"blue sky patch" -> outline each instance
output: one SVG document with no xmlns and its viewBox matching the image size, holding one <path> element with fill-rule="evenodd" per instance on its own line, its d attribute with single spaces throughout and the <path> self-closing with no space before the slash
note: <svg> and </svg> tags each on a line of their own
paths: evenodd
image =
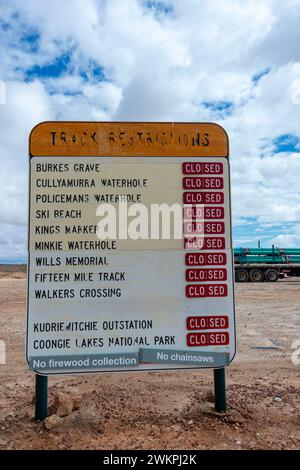
<svg viewBox="0 0 300 470">
<path fill-rule="evenodd" d="M 162 14 L 166 15 L 171 13 L 173 12 L 173 8 L 170 4 L 160 1 L 151 0 L 147 0 L 143 3 L 147 6 L 146 7 L 154 11 L 155 14 Z"/>
<path fill-rule="evenodd" d="M 26 33 L 21 37 L 21 40 L 24 45 L 25 43 L 26 48 L 30 50 L 33 53 L 37 52 L 39 47 L 40 35 L 38 32 L 34 31 L 30 31 Z"/>
<path fill-rule="evenodd" d="M 93 62 L 90 62 L 85 69 L 81 70 L 79 74 L 84 80 L 88 81 L 92 80 L 99 81 L 106 81 L 106 77 L 105 75 L 104 68 L 97 64 Z"/>
<path fill-rule="evenodd" d="M 259 82 L 261 78 L 269 73 L 271 69 L 269 66 L 268 68 L 266 68 L 262 70 L 256 74 L 252 77 L 252 80 L 255 84 Z"/>
<path fill-rule="evenodd" d="M 233 247 L 256 247 L 261 234 L 255 232 L 255 230 L 258 225 L 256 222 L 248 223 L 246 222 L 245 224 L 233 225 L 233 230 L 232 234 L 233 238 Z"/>
<path fill-rule="evenodd" d="M 293 152 L 300 153 L 300 141 L 299 137 L 293 134 L 284 134 L 275 138 L 273 141 L 274 148 L 273 153 L 289 152 Z"/>
<path fill-rule="evenodd" d="M 249 248 L 258 246 L 258 240 L 261 244 L 261 247 L 265 247 L 267 248 L 271 246 L 271 240 L 280 234 L 290 234 L 293 226 L 292 222 L 283 224 L 278 223 L 270 224 L 262 224 L 258 222 L 255 218 L 250 218 L 253 220 L 250 223 L 246 220 L 244 224 L 242 222 L 233 225 L 233 247 L 240 247 Z M 250 219 L 246 217 L 246 219 Z"/>
<path fill-rule="evenodd" d="M 3 23 L 5 22 L 0 21 L 0 26 L 3 31 L 8 31 L 10 29 L 10 25 L 7 23 Z"/>
<path fill-rule="evenodd" d="M 234 106 L 235 105 L 231 102 L 227 101 L 209 101 L 201 103 L 203 106 L 222 115 L 229 115 L 233 112 Z"/>
<path fill-rule="evenodd" d="M 48 78 L 57 78 L 61 76 L 66 73 L 69 69 L 70 61 L 71 63 L 71 58 L 70 54 L 65 54 L 55 59 L 54 63 L 43 65 L 44 66 L 36 65 L 30 69 L 26 71 L 26 75 L 27 81 L 37 78 L 43 79 Z"/>
</svg>

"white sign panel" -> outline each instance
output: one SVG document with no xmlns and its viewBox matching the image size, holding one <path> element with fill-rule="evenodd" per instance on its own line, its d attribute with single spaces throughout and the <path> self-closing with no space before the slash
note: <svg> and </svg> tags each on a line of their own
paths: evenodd
<svg viewBox="0 0 300 470">
<path fill-rule="evenodd" d="M 56 373 L 219 367 L 229 364 L 235 353 L 235 330 L 229 176 L 228 158 L 218 157 L 113 157 L 35 157 L 30 159 L 29 270 L 27 346 L 27 358 L 30 369 L 47 375 Z"/>
</svg>

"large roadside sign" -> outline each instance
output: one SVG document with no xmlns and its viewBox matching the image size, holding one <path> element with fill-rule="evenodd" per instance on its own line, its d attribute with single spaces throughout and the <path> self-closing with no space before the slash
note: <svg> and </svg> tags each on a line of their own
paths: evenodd
<svg viewBox="0 0 300 470">
<path fill-rule="evenodd" d="M 28 264 L 27 359 L 30 369 L 41 374 L 195 368 L 217 368 L 227 366 L 234 357 L 236 340 L 234 306 L 228 137 L 219 125 L 207 123 L 144 123 L 44 122 L 32 129 L 29 141 L 30 169 Z"/>
</svg>

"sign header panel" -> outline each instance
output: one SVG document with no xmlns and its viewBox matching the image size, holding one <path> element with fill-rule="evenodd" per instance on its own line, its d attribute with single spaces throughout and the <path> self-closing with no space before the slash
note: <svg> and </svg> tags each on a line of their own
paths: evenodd
<svg viewBox="0 0 300 470">
<path fill-rule="evenodd" d="M 227 157 L 229 152 L 228 147 L 228 137 L 223 128 L 216 124 L 210 123 L 138 123 L 116 122 L 44 122 L 36 126 L 31 132 L 29 142 L 29 155 L 34 156 L 146 156 L 202 156 Z"/>
</svg>

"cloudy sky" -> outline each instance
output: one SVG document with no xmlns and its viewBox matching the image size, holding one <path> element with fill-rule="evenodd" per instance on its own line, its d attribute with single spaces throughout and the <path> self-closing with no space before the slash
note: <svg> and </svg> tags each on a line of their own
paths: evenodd
<svg viewBox="0 0 300 470">
<path fill-rule="evenodd" d="M 231 153 L 234 246 L 256 246 L 258 238 L 264 246 L 300 246 L 300 0 L 168 0 L 164 1 L 128 0 L 0 0 L 0 186 L 0 257 L 20 257 L 26 254 L 27 192 L 28 165 L 27 148 L 28 133 L 36 123 L 46 120 L 90 120 L 211 121 L 220 123 L 229 133 Z"/>
</svg>

